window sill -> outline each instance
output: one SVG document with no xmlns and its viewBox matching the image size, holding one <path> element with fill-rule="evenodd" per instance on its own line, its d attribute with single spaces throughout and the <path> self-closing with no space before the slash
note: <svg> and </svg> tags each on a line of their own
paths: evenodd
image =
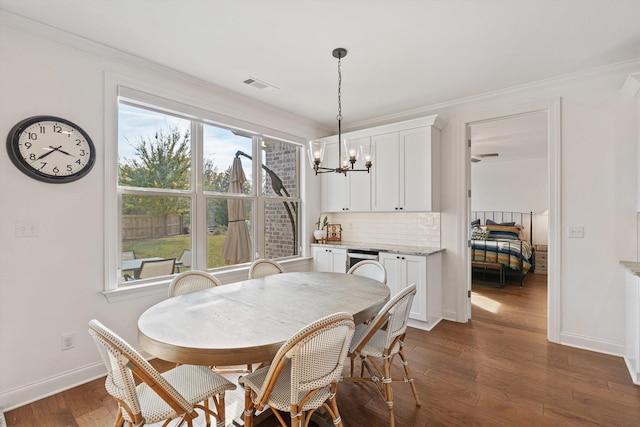
<svg viewBox="0 0 640 427">
<path fill-rule="evenodd" d="M 127 286 L 122 286 L 117 289 L 105 291 L 103 291 L 103 294 L 109 303 L 119 302 L 135 298 L 159 295 L 161 294 L 166 296 L 167 294 L 170 281 L 165 280 L 158 282 Z"/>
<path fill-rule="evenodd" d="M 105 291 L 102 292 L 109 303 L 114 303 L 142 297 L 148 297 L 160 295 L 167 296 L 168 289 L 171 279 L 159 281 L 120 286 L 119 288 Z M 228 270 L 213 271 L 209 272 L 213 274 L 224 284 L 232 283 L 247 279 L 249 266 L 229 268 Z M 294 257 L 277 261 L 285 267 L 286 271 L 308 271 L 312 258 L 308 257 Z"/>
</svg>

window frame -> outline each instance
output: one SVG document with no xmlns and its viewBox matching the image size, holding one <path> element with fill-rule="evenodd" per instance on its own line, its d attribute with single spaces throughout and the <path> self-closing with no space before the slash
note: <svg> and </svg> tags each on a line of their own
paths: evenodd
<svg viewBox="0 0 640 427">
<path fill-rule="evenodd" d="M 189 198 L 191 203 L 191 245 L 194 268 L 210 271 L 222 272 L 248 268 L 249 263 L 206 269 L 206 200 L 214 195 L 221 198 L 242 198 L 252 201 L 254 218 L 252 226 L 253 252 L 256 257 L 263 257 L 265 234 L 264 205 L 267 200 L 286 200 L 298 204 L 298 214 L 296 219 L 298 243 L 301 238 L 302 200 L 301 196 L 302 168 L 301 157 L 304 153 L 304 140 L 282 132 L 278 132 L 253 123 L 220 115 L 211 111 L 155 95 L 113 82 L 113 96 L 107 96 L 107 113 L 105 119 L 105 140 L 109 141 L 105 146 L 105 217 L 105 279 L 104 294 L 110 302 L 144 294 L 164 292 L 171 278 L 165 278 L 141 280 L 122 286 L 120 266 L 122 198 L 122 194 L 139 194 Z M 189 190 L 154 189 L 129 187 L 124 190 L 118 184 L 118 143 L 119 109 L 121 103 L 186 119 L 191 121 L 191 154 L 192 182 Z M 223 195 L 203 190 L 203 170 L 202 165 L 204 129 L 206 125 L 232 130 L 252 138 L 253 154 L 252 168 L 253 176 L 252 195 Z M 297 194 L 294 198 L 263 194 L 261 187 L 263 177 L 261 148 L 262 138 L 290 144 L 295 147 L 296 177 Z M 301 244 L 297 246 L 298 254 L 285 259 L 301 257 Z"/>
</svg>

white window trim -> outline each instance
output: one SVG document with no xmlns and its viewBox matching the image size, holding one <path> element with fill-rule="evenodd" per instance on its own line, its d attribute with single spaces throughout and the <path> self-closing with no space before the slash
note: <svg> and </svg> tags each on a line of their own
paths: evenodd
<svg viewBox="0 0 640 427">
<path fill-rule="evenodd" d="M 105 253 L 104 284 L 103 293 L 110 303 L 139 297 L 165 294 L 172 277 L 158 280 L 139 281 L 129 286 L 119 286 L 118 253 L 121 239 L 119 223 L 119 197 L 116 184 L 118 157 L 118 132 L 119 104 L 121 100 L 143 107 L 147 107 L 156 111 L 173 114 L 202 121 L 209 124 L 226 128 L 232 127 L 248 134 L 282 141 L 300 146 L 303 153 L 305 141 L 303 138 L 231 117 L 152 94 L 151 92 L 162 93 L 163 89 L 151 90 L 146 86 L 143 91 L 132 86 L 145 86 L 107 73 L 105 77 L 105 145 L 104 164 L 105 170 L 105 186 L 104 249 Z M 298 207 L 302 210 L 302 173 L 299 154 L 298 157 Z M 237 276 L 237 271 L 248 271 L 248 266 L 220 268 L 221 275 Z M 259 228 L 253 234 L 257 237 L 253 247 L 258 247 L 259 241 L 263 239 L 264 229 L 261 221 L 253 221 Z M 255 182 L 261 182 L 262 168 L 257 167 L 258 162 L 253 162 Z M 202 212 L 191 211 L 196 220 L 206 224 L 205 207 Z M 298 216 L 298 227 L 299 239 L 302 238 L 301 220 L 304 216 L 302 211 Z M 193 148 L 198 156 L 202 147 L 195 144 Z M 258 214 L 257 207 L 260 203 L 254 203 L 254 218 Z M 197 177 L 196 185 L 202 185 L 202 177 Z M 303 258 L 300 252 L 293 260 Z M 192 155 L 192 161 L 197 158 Z M 197 206 L 204 206 L 203 202 Z M 202 126 L 198 126 L 201 132 Z"/>
</svg>

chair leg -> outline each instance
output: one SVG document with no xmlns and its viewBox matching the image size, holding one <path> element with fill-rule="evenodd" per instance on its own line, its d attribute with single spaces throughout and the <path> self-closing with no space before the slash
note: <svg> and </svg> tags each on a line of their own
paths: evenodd
<svg viewBox="0 0 640 427">
<path fill-rule="evenodd" d="M 338 427 L 342 427 L 343 426 L 337 404 L 337 397 L 336 399 L 338 383 L 333 383 L 331 387 L 331 396 L 328 400 L 324 405 L 331 416 L 333 421 L 333 424 Z"/>
<path fill-rule="evenodd" d="M 384 374 L 382 380 L 384 398 L 386 403 L 388 407 L 390 420 L 390 427 L 395 427 L 393 400 L 392 378 L 391 375 L 391 358 L 387 356 L 383 358 L 383 366 Z"/>
<path fill-rule="evenodd" d="M 253 427 L 253 420 L 254 408 L 253 403 L 251 397 L 251 388 L 245 385 L 245 394 L 244 417 L 244 427 Z"/>
<path fill-rule="evenodd" d="M 410 385 L 414 398 L 416 402 L 416 406 L 421 407 L 421 402 L 419 398 L 416 386 L 408 365 L 407 361 L 404 354 L 402 345 L 401 344 L 398 354 L 401 359 L 405 373 L 406 380 Z"/>
</svg>

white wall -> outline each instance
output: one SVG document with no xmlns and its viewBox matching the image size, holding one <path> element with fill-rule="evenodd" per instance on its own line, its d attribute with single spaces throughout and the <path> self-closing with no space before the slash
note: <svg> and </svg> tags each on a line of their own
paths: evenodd
<svg viewBox="0 0 640 427">
<path fill-rule="evenodd" d="M 548 215 L 541 215 L 548 209 L 549 187 L 547 176 L 547 158 L 530 158 L 528 159 L 496 160 L 486 160 L 471 164 L 471 187 L 472 191 L 471 204 L 471 211 L 494 211 L 533 212 L 533 243 L 547 243 L 547 223 Z"/>
<path fill-rule="evenodd" d="M 4 152 L 0 157 L 0 300 L 0 409 L 9 409 L 105 373 L 95 346 L 87 332 L 87 322 L 97 317 L 135 345 L 137 341 L 136 321 L 142 311 L 166 296 L 166 288 L 154 295 L 109 303 L 102 293 L 105 264 L 105 160 L 108 146 L 116 141 L 105 141 L 105 134 L 116 134 L 105 119 L 105 83 L 107 78 L 128 80 L 188 104 L 291 134 L 303 140 L 328 133 L 309 121 L 162 68 L 76 39 L 0 11 L 0 129 L 5 136 L 16 122 L 31 116 L 45 114 L 66 118 L 80 125 L 93 139 L 97 152 L 96 165 L 86 177 L 73 183 L 58 185 L 42 183 L 29 178 L 17 170 Z M 14 228 L 16 220 L 33 220 L 38 222 L 38 237 L 16 239 Z M 75 333 L 75 349 L 61 351 L 61 334 Z M 320 186 L 303 176 L 303 182 L 311 187 Z M 317 205 L 309 217 L 317 216 Z M 245 279 L 246 272 L 237 273 Z"/>
<path fill-rule="evenodd" d="M 62 185 L 44 184 L 25 177 L 12 165 L 6 155 L 0 155 L 0 354 L 0 406 L 6 409 L 84 381 L 102 372 L 97 353 L 85 329 L 89 318 L 98 318 L 122 333 L 125 339 L 136 342 L 136 319 L 143 310 L 164 297 L 163 293 L 109 304 L 102 294 L 104 262 L 104 153 L 110 141 L 105 141 L 105 74 L 120 75 L 176 95 L 200 107 L 307 138 L 326 135 L 309 122 L 133 58 L 128 58 L 0 13 L 0 128 L 5 135 L 17 121 L 35 114 L 52 114 L 68 118 L 82 126 L 93 138 L 98 151 L 98 162 L 90 174 L 78 182 Z M 463 124 L 492 111 L 508 111 L 516 106 L 544 99 L 562 97 L 561 225 L 560 324 L 562 343 L 621 354 L 624 341 L 623 273 L 618 261 L 635 258 L 638 243 L 636 236 L 636 124 L 635 101 L 620 90 L 628 74 L 640 70 L 640 61 L 566 79 L 561 79 L 488 96 L 416 110 L 392 119 L 396 121 L 436 113 L 449 124 L 442 130 L 442 182 L 441 241 L 444 248 L 444 312 L 449 319 L 462 318 L 460 296 L 465 289 L 464 237 L 467 229 L 465 201 L 466 181 Z M 26 219 L 39 221 L 38 238 L 15 238 L 14 221 Z M 304 199 L 306 219 L 304 237 L 308 239 L 319 212 L 319 197 Z M 76 332 L 76 348 L 64 352 L 60 351 L 60 335 Z M 584 225 L 585 239 L 566 239 L 567 225 Z M 318 195 L 319 181 L 305 175 L 302 179 L 306 193 Z M 391 121 L 384 118 L 371 126 Z"/>
</svg>

